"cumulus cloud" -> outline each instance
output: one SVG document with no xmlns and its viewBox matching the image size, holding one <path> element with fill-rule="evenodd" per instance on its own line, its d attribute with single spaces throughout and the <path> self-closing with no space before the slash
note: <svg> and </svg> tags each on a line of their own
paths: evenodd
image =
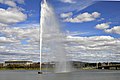
<svg viewBox="0 0 120 80">
<path fill-rule="evenodd" d="M 120 34 L 120 26 L 114 26 L 114 27 L 110 29 L 106 29 L 105 32 L 107 33 L 111 33 Z"/>
<path fill-rule="evenodd" d="M 89 62 L 96 62 L 113 61 L 120 61 L 119 57 L 120 55 L 120 39 L 115 38 L 110 36 L 92 36 L 88 37 L 72 36 L 67 36 L 64 43 L 65 45 L 66 43 L 65 48 L 68 53 L 68 56 L 70 56 L 72 60 L 77 60 Z M 10 56 L 14 56 L 15 58 L 11 59 L 14 60 L 29 60 L 38 61 L 39 59 L 39 25 L 37 26 L 34 24 L 29 24 L 28 27 L 24 28 L 20 27 L 22 28 L 13 27 L 11 28 L 7 28 L 4 30 L 0 30 L 0 32 L 7 36 L 5 37 L 1 37 L 0 40 L 2 43 L 2 39 L 3 40 L 8 42 L 4 42 L 4 44 L 0 43 L 0 52 L 7 52 L 6 54 L 2 53 L 1 54 L 0 56 L 4 55 L 5 56 L 0 59 L 4 60 L 12 60 L 8 58 Z M 47 53 L 46 51 L 48 48 L 49 50 L 48 45 L 46 41 L 44 41 L 44 42 L 43 48 L 45 49 L 45 53 L 43 55 L 43 59 L 44 61 L 47 57 L 49 59 L 51 57 L 50 61 L 52 58 L 53 60 L 54 55 L 49 55 L 52 53 Z M 28 44 L 23 44 L 22 45 L 21 40 L 26 40 Z M 46 44 L 47 46 L 44 46 Z M 37 27 L 32 27 L 35 26 Z M 13 42 L 15 43 L 10 43 Z M 117 55 L 117 59 L 116 57 Z M 9 55 L 6 55 L 7 54 Z"/>
<path fill-rule="evenodd" d="M 12 7 L 16 7 L 16 3 L 14 1 L 10 0 L 5 0 L 4 3 L 4 4 L 8 4 L 7 5 Z"/>
<path fill-rule="evenodd" d="M 64 43 L 65 45 L 66 43 L 65 48 L 68 54 L 67 55 L 71 57 L 72 60 L 82 61 L 89 62 L 98 62 L 115 61 L 120 61 L 120 59 L 118 59 L 120 55 L 120 39 L 115 38 L 110 36 L 92 36 L 88 37 L 72 36 L 67 36 Z M 19 60 L 29 60 L 38 61 L 39 59 L 39 25 L 35 24 L 29 24 L 28 27 L 24 28 L 25 27 L 17 28 L 18 27 L 7 28 L 4 30 L 0 30 L 5 36 L 6 34 L 6 38 L 4 37 L 0 39 L 2 41 L 3 39 L 7 41 L 8 42 L 4 42 L 4 44 L 0 44 L 0 52 L 4 52 L 8 52 L 9 55 L 9 56 L 3 53 L 1 54 L 4 55 L 4 59 L 3 57 L 2 60 L 9 60 L 8 56 L 9 57 L 10 56 L 14 56 L 13 61 L 14 59 Z M 43 59 L 44 61 L 47 56 L 47 58 L 51 57 L 51 59 L 50 60 L 54 58 L 54 55 L 51 56 L 52 53 L 47 53 L 46 50 L 49 49 L 48 46 L 47 41 L 44 41 L 44 46 L 45 53 L 43 55 Z M 21 40 L 26 40 L 28 44 L 23 44 L 22 45 Z M 47 46 L 45 46 L 46 43 Z M 10 43 L 13 42 L 15 43 Z M 26 24 L 25 26 L 27 26 Z M 50 40 L 49 38 L 48 40 Z M 6 45 L 7 43 L 7 47 Z M 117 55 L 117 59 L 116 57 Z M 37 27 L 34 27 L 35 26 Z M 13 53 L 15 54 L 12 54 Z"/>
<path fill-rule="evenodd" d="M 18 6 L 17 7 L 17 3 L 22 4 L 24 3 L 24 0 L 1 0 L 0 3 L 3 4 L 10 6 L 6 9 L 2 8 L 0 8 L 0 18 L 1 16 L 0 21 L 0 28 L 3 28 L 13 24 L 21 22 L 26 20 L 27 18 L 27 14 L 24 13 L 24 9 Z"/>
<path fill-rule="evenodd" d="M 17 42 L 19 41 L 13 38 L 1 37 L 0 38 L 0 43 L 12 43 Z"/>
<path fill-rule="evenodd" d="M 67 13 L 63 13 L 60 15 L 62 19 L 63 18 L 67 18 L 73 15 L 73 13 L 71 12 Z"/>
<path fill-rule="evenodd" d="M 120 49 L 119 51 L 120 47 L 118 46 L 120 46 L 119 41 L 120 43 L 120 39 L 115 38 L 110 36 L 97 36 L 83 37 L 68 36 L 67 39 L 68 43 L 66 44 L 68 44 L 67 49 L 70 54 L 71 52 L 70 56 L 71 56 L 76 60 L 91 62 L 102 62 L 111 61 L 115 61 L 119 62 L 120 60 L 120 59 L 115 59 L 116 56 L 120 56 Z"/>
<path fill-rule="evenodd" d="M 7 24 L 1 23 L 0 22 L 0 27 L 1 29 L 8 26 Z"/>
<path fill-rule="evenodd" d="M 17 7 L 16 4 L 17 6 L 16 2 L 20 4 L 24 4 L 24 0 L 0 0 L 0 3 L 5 4 L 11 7 Z"/>
<path fill-rule="evenodd" d="M 34 41 L 37 41 L 39 39 L 39 25 L 35 24 L 24 25 L 25 26 L 29 28 L 12 27 L 12 28 L 8 27 L 7 28 L 3 29 L 0 32 L 7 36 L 7 37 L 15 37 L 16 38 L 19 39 L 19 40 L 26 39 L 26 38 L 34 39 Z M 35 40 L 36 38 L 37 40 Z M 22 26 L 23 26 L 23 25 Z M 31 27 L 30 27 L 31 26 Z M 34 27 L 35 26 L 35 27 Z"/>
<path fill-rule="evenodd" d="M 97 24 L 95 28 L 97 29 L 101 29 L 102 30 L 106 29 L 110 27 L 108 23 L 100 23 L 102 24 Z"/>
<path fill-rule="evenodd" d="M 98 12 L 94 12 L 90 14 L 91 13 L 86 12 L 81 14 L 80 14 L 73 18 L 69 17 L 65 19 L 64 18 L 64 22 L 80 23 L 85 22 L 96 20 L 95 19 L 100 17 L 101 14 Z"/>
<path fill-rule="evenodd" d="M 120 34 L 120 26 L 112 26 L 114 27 L 110 28 L 110 23 L 100 23 L 102 24 L 97 24 L 95 28 L 98 29 L 100 29 L 107 33 L 111 33 Z"/>
<path fill-rule="evenodd" d="M 0 8 L 0 14 L 1 12 L 0 17 L 0 25 L 1 23 L 0 27 L 9 26 L 7 25 L 13 24 L 24 21 L 27 19 L 27 15 L 23 13 L 23 12 L 16 8 L 12 8 L 4 9 Z"/>
<path fill-rule="evenodd" d="M 37 24 L 24 24 L 26 25 L 21 25 L 22 27 L 19 26 L 20 27 L 7 27 L 3 29 L 0 30 L 0 32 L 3 36 L 4 34 L 4 37 L 0 37 L 0 58 L 1 58 L 0 61 L 9 60 L 32 60 L 34 61 L 39 58 L 38 54 L 39 56 L 39 25 Z M 15 57 L 14 59 L 10 59 L 9 57 L 11 56 Z M 9 55 L 5 55 L 6 52 Z M 2 56 L 4 55 L 4 57 L 1 57 Z M 25 27 L 22 26 L 27 26 Z M 15 54 L 12 54 L 13 53 Z"/>
<path fill-rule="evenodd" d="M 27 19 L 27 15 L 22 13 L 22 12 L 15 8 L 9 8 L 5 10 L 5 9 L 0 8 L 0 12 L 1 14 L 0 15 L 1 19 L 0 17 L 0 22 L 3 23 L 10 24 L 24 21 Z"/>
<path fill-rule="evenodd" d="M 89 34 L 89 32 L 78 32 L 80 31 L 71 32 L 67 30 L 66 33 L 67 36 L 71 36 L 84 35 Z"/>
<path fill-rule="evenodd" d="M 8 5 L 8 7 L 6 9 L 2 8 L 0 8 L 0 30 L 1 28 L 0 33 L 0 61 L 11 60 L 31 60 L 31 59 L 35 61 L 35 60 L 39 58 L 38 56 L 39 50 L 39 25 L 37 24 L 24 24 L 26 25 L 22 24 L 20 27 L 20 25 L 16 27 L 14 27 L 16 26 L 12 24 L 14 24 L 25 21 L 27 18 L 27 14 L 24 13 L 24 9 L 16 5 L 18 4 L 16 3 L 20 4 L 24 4 L 24 0 L 0 0 L 0 3 L 3 4 Z M 14 26 L 10 27 L 8 26 L 12 25 Z M 32 54 L 37 54 L 35 55 Z"/>
<path fill-rule="evenodd" d="M 15 5 L 17 5 L 14 0 L 1 0 L 0 3 L 5 4 L 11 7 L 18 7 Z"/>
<path fill-rule="evenodd" d="M 76 3 L 75 0 L 61 0 L 62 2 L 67 3 Z"/>
</svg>

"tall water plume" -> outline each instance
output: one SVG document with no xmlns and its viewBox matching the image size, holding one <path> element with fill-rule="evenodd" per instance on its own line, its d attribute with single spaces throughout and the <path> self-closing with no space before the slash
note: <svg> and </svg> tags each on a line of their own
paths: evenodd
<svg viewBox="0 0 120 80">
<path fill-rule="evenodd" d="M 65 35 L 61 32 L 59 24 L 55 16 L 55 14 L 53 8 L 45 1 L 47 0 L 44 0 L 41 4 L 41 23 L 40 21 L 41 27 L 40 41 L 40 45 L 41 53 L 44 52 L 52 53 L 51 55 L 53 56 L 49 58 L 51 58 L 51 60 L 54 56 L 54 60 L 56 63 L 56 67 L 55 71 L 58 72 L 68 72 L 70 71 L 70 67 L 69 63 L 67 59 L 66 52 L 64 47 L 64 43 Z M 44 51 L 43 48 L 43 47 L 45 47 Z"/>
</svg>

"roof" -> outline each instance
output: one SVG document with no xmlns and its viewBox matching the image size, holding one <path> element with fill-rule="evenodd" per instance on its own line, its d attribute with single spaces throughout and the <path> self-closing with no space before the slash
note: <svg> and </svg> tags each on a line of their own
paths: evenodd
<svg viewBox="0 0 120 80">
<path fill-rule="evenodd" d="M 5 63 L 25 63 L 30 62 L 31 63 L 33 61 L 5 61 Z"/>
</svg>

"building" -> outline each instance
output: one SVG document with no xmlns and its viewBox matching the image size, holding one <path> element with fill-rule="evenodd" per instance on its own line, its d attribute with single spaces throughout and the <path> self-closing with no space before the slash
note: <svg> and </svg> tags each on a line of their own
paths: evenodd
<svg viewBox="0 0 120 80">
<path fill-rule="evenodd" d="M 43 62 L 41 65 L 42 68 L 54 68 L 55 67 L 55 63 L 51 62 Z M 40 68 L 40 62 L 36 62 L 38 63 L 34 63 L 30 65 L 30 68 Z"/>
<path fill-rule="evenodd" d="M 0 63 L 0 68 L 3 68 L 3 63 Z"/>
<path fill-rule="evenodd" d="M 11 65 L 23 65 L 27 66 L 33 64 L 33 62 L 31 61 L 5 61 L 5 62 L 4 66 Z"/>
<path fill-rule="evenodd" d="M 72 67 L 77 68 L 82 68 L 87 67 L 87 63 L 85 62 L 75 61 L 71 61 Z"/>
<path fill-rule="evenodd" d="M 99 63 L 98 69 L 103 69 L 116 70 L 120 70 L 120 63 L 118 62 L 105 62 L 107 63 L 103 62 L 105 63 Z"/>
</svg>

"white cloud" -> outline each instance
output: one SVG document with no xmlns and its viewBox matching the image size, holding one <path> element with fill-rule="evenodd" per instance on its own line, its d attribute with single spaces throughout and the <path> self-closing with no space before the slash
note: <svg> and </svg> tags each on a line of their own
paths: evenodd
<svg viewBox="0 0 120 80">
<path fill-rule="evenodd" d="M 110 27 L 108 23 L 100 23 L 102 24 L 97 24 L 95 28 L 97 29 L 101 29 L 102 30 L 106 29 Z"/>
<path fill-rule="evenodd" d="M 35 61 L 38 57 L 39 49 L 39 25 L 37 24 L 32 24 L 24 25 L 24 24 L 20 26 L 14 27 L 16 26 L 12 24 L 14 24 L 24 21 L 27 19 L 27 15 L 25 14 L 24 13 L 24 9 L 20 7 L 17 6 L 17 3 L 22 4 L 24 4 L 24 0 L 4 0 L 0 1 L 0 3 L 5 4 L 9 6 L 7 9 L 0 8 L 0 36 L 1 34 L 0 41 L 0 61 L 16 59 L 17 60 L 31 60 L 31 59 Z M 7 27 L 11 25 L 12 25 L 14 26 L 11 27 Z M 32 55 L 35 54 L 37 55 Z M 8 58 L 11 57 L 13 58 Z M 4 58 L 3 56 L 4 54 Z"/>
<path fill-rule="evenodd" d="M 67 36 L 73 36 L 82 35 L 89 34 L 89 32 L 78 32 L 80 31 L 71 32 L 67 30 L 66 33 Z"/>
<path fill-rule="evenodd" d="M 16 2 L 20 4 L 24 4 L 24 0 L 0 0 L 0 3 L 5 4 L 11 7 L 17 7 L 16 4 L 17 6 Z"/>
<path fill-rule="evenodd" d="M 67 18 L 72 16 L 74 14 L 71 12 L 67 13 L 63 13 L 60 15 L 62 19 L 63 18 Z"/>
<path fill-rule="evenodd" d="M 110 29 L 106 29 L 105 32 L 107 33 L 111 33 L 120 34 L 120 26 L 114 26 L 114 27 Z"/>
<path fill-rule="evenodd" d="M 97 24 L 95 28 L 98 29 L 104 30 L 104 32 L 109 33 L 111 33 L 120 34 L 120 26 L 113 26 L 111 29 L 109 24 L 111 24 L 111 22 L 107 23 L 105 23 Z"/>
<path fill-rule="evenodd" d="M 67 3 L 76 3 L 75 0 L 61 0 L 62 2 Z"/>
<path fill-rule="evenodd" d="M 75 36 L 77 37 L 73 36 L 68 36 L 67 39 L 68 42 L 67 43 L 68 46 L 67 47 L 68 52 L 73 56 L 75 57 L 72 57 L 76 60 L 91 62 L 97 62 L 101 61 L 100 62 L 108 61 L 112 61 L 116 62 L 115 61 L 119 62 L 120 60 L 120 59 L 116 58 L 116 55 L 119 55 L 118 58 L 120 55 L 120 49 L 119 51 L 120 47 L 120 39 L 115 38 L 110 36 L 97 36 L 83 37 Z"/>
<path fill-rule="evenodd" d="M 120 39 L 115 38 L 110 36 L 90 36 L 90 37 L 68 36 L 64 43 L 66 44 L 66 49 L 69 54 L 68 55 L 69 57 L 70 55 L 72 59 L 77 60 L 91 62 L 108 61 L 120 61 L 117 57 L 116 59 L 115 57 L 120 55 Z M 0 30 L 2 34 L 3 32 L 5 36 L 6 34 L 6 38 L 4 37 L 0 39 L 2 43 L 3 40 L 8 42 L 4 42 L 4 44 L 0 43 L 0 52 L 5 52 L 14 53 L 16 54 L 9 54 L 9 56 L 4 56 L 4 60 L 8 60 L 10 55 L 15 57 L 17 58 L 13 58 L 19 60 L 23 59 L 28 60 L 33 60 L 37 61 L 39 58 L 39 25 L 37 26 L 34 24 L 29 24 L 27 28 L 17 28 L 15 27 L 11 28 L 7 28 L 4 30 Z M 44 44 L 43 47 L 45 50 L 49 47 L 46 40 L 44 40 Z M 25 41 L 29 42 L 27 43 L 29 44 L 21 44 L 21 40 L 25 40 L 23 39 L 29 39 Z M 50 53 L 44 53 L 44 59 L 43 57 L 44 61 L 46 57 L 50 57 L 48 56 L 52 53 L 48 52 Z M 10 45 L 10 42 L 13 42 L 15 43 L 11 43 Z M 17 42 L 16 42 L 13 41 L 19 41 Z M 50 56 L 53 57 L 53 56 L 54 55 Z M 4 55 L 6 54 L 1 54 Z M 32 55 L 35 54 L 34 56 Z M 27 26 L 26 24 L 25 26 Z M 48 40 L 50 40 L 49 38 Z M 19 58 L 18 56 L 19 54 Z M 34 27 L 35 26 L 37 27 Z"/>
<path fill-rule="evenodd" d="M 4 4 L 8 4 L 7 5 L 12 7 L 16 7 L 16 3 L 14 1 L 10 0 L 5 0 L 4 3 Z"/>
<path fill-rule="evenodd" d="M 10 28 L 8 27 L 4 29 L 3 28 L 0 32 L 4 34 L 9 37 L 14 37 L 20 40 L 27 39 L 25 38 L 35 39 L 32 41 L 35 41 L 39 40 L 39 25 L 34 24 L 31 24 L 27 25 L 23 25 L 21 26 L 25 26 L 29 28 L 26 28 L 22 27 L 24 28 L 16 27 Z M 31 27 L 30 28 L 30 26 L 31 26 Z M 38 40 L 36 40 L 36 39 L 37 39 Z"/>
<path fill-rule="evenodd" d="M 82 40 L 85 41 L 83 40 L 88 41 L 107 41 L 115 39 L 114 38 L 110 36 L 97 36 L 85 37 L 81 37 L 77 36 L 79 37 L 68 36 L 67 38 L 74 41 L 75 39 L 75 41 L 79 40 L 77 41 L 81 40 L 80 41 Z"/>
<path fill-rule="evenodd" d="M 1 0 L 0 3 L 5 4 L 11 7 L 17 7 L 15 2 L 13 1 L 15 0 Z"/>
<path fill-rule="evenodd" d="M 94 12 L 91 14 L 87 12 L 80 14 L 77 16 L 73 18 L 67 18 L 63 21 L 66 22 L 79 23 L 91 21 L 95 20 L 95 19 L 100 17 L 100 13 L 98 12 Z"/>
<path fill-rule="evenodd" d="M 1 23 L 0 24 L 0 28 L 3 28 L 9 26 L 7 24 Z"/>
<path fill-rule="evenodd" d="M 1 5 L 2 4 L 5 4 L 9 6 L 7 9 L 1 8 L 0 9 L 0 29 L 8 26 L 12 24 L 13 24 L 24 21 L 27 19 L 27 14 L 24 14 L 23 10 L 24 12 L 24 9 L 18 6 L 17 7 L 17 3 L 22 4 L 24 3 L 24 0 L 0 0 Z"/>
<path fill-rule="evenodd" d="M 0 61 L 12 59 L 8 58 L 11 56 L 14 56 L 15 58 L 13 59 L 19 60 L 23 60 L 21 59 L 28 60 L 34 60 L 34 61 L 39 58 L 38 54 L 39 56 L 39 25 L 37 24 L 25 24 L 25 25 L 21 25 L 22 27 L 18 26 L 20 27 L 7 27 L 3 29 L 0 30 L 0 33 L 4 35 L 4 37 L 0 37 Z M 26 44 L 22 43 L 22 41 L 28 43 Z M 1 55 L 5 55 L 4 58 L 2 57 L 1 56 Z M 34 56 L 32 55 L 35 54 Z M 22 26 L 26 26 L 24 27 Z M 2 52 L 4 53 L 1 53 Z M 15 54 L 12 54 L 13 53 Z"/>
<path fill-rule="evenodd" d="M 12 8 L 4 9 L 0 8 L 0 23 L 5 25 L 3 25 L 3 26 L 16 23 L 24 21 L 27 19 L 27 15 L 23 13 L 18 9 L 16 8 Z M 2 26 L 1 24 L 0 28 Z"/>
<path fill-rule="evenodd" d="M 24 0 L 13 0 L 20 4 L 24 4 L 25 3 Z"/>
<path fill-rule="evenodd" d="M 0 38 L 0 43 L 12 43 L 17 42 L 19 41 L 13 38 L 1 37 Z"/>
</svg>

